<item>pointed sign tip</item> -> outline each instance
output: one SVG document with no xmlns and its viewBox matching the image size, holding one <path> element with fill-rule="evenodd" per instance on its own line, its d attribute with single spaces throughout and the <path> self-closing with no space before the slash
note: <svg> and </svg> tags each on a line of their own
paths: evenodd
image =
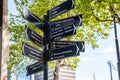
<svg viewBox="0 0 120 80">
<path fill-rule="evenodd" d="M 29 16 L 29 11 L 24 5 L 23 8 L 23 16 L 24 18 L 28 18 Z"/>
</svg>

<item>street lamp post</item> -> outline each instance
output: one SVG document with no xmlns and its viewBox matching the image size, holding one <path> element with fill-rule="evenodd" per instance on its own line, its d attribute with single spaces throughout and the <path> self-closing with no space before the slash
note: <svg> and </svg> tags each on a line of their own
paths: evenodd
<svg viewBox="0 0 120 80">
<path fill-rule="evenodd" d="M 120 69 L 119 68 L 120 62 L 119 57 L 120 59 L 119 52 L 119 44 L 117 35 L 117 31 L 116 26 L 115 17 L 113 17 L 114 23 L 114 28 L 115 38 L 116 50 L 117 55 L 117 59 L 118 63 L 117 61 L 118 74 L 119 80 L 120 80 Z"/>
<path fill-rule="evenodd" d="M 111 61 L 109 61 L 107 62 L 110 68 L 110 76 L 111 80 L 113 80 L 112 73 L 112 68 Z"/>
</svg>

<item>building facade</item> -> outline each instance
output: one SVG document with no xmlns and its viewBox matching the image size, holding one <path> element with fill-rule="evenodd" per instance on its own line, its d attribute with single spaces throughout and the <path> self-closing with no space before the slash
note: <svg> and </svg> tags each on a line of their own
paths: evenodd
<svg viewBox="0 0 120 80">
<path fill-rule="evenodd" d="M 72 70 L 68 68 L 61 68 L 59 71 L 59 80 L 76 80 L 76 78 L 75 75 L 76 77 L 75 70 Z M 34 75 L 34 80 L 44 80 L 43 77 L 43 72 L 40 72 Z M 49 70 L 48 73 L 48 80 L 54 80 L 54 75 L 53 74 L 54 70 Z"/>
<path fill-rule="evenodd" d="M 29 76 L 26 76 L 26 72 L 24 70 L 20 72 L 23 72 L 19 74 L 18 75 L 16 70 L 16 73 L 12 75 L 12 77 L 8 80 L 44 80 L 44 79 L 43 75 L 44 77 L 43 71 L 39 72 Z M 58 78 L 59 76 L 59 80 L 76 80 L 76 77 L 75 70 L 72 70 L 68 68 L 61 68 L 59 71 L 58 75 L 59 74 Z M 48 80 L 54 80 L 54 69 L 49 69 L 48 72 Z"/>
<path fill-rule="evenodd" d="M 7 78 L 7 64 L 9 52 L 8 49 L 9 51 L 9 34 L 8 29 L 7 20 L 8 16 L 7 18 L 8 14 L 8 9 L 7 4 L 8 6 L 7 2 L 8 4 L 8 0 L 0 0 L 0 80 L 6 80 Z"/>
</svg>

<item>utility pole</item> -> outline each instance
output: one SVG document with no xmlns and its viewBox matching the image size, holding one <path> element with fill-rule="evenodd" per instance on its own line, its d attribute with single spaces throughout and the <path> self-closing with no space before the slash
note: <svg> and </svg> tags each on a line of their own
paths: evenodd
<svg viewBox="0 0 120 80">
<path fill-rule="evenodd" d="M 116 50 L 117 55 L 117 59 L 118 63 L 117 61 L 118 74 L 119 80 L 120 80 L 120 69 L 119 68 L 120 62 L 119 57 L 120 59 L 119 52 L 119 44 L 117 35 L 117 31 L 116 26 L 115 17 L 113 17 L 114 23 L 114 28 L 115 38 Z"/>
</svg>

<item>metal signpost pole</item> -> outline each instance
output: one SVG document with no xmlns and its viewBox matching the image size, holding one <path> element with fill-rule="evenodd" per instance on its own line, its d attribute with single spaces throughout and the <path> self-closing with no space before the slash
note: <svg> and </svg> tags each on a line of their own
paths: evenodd
<svg viewBox="0 0 120 80">
<path fill-rule="evenodd" d="M 49 45 L 49 37 L 48 24 L 48 18 L 45 14 L 44 19 L 44 28 L 43 26 L 44 34 L 44 46 L 45 44 L 44 51 L 44 80 L 48 80 L 48 68 L 47 57 L 46 56 L 48 55 Z"/>
</svg>

